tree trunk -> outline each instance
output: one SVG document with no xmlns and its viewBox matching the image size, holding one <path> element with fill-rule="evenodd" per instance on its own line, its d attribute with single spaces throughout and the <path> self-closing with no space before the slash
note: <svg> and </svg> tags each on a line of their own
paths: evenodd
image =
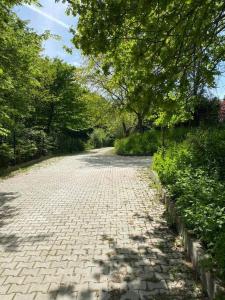
<svg viewBox="0 0 225 300">
<path fill-rule="evenodd" d="M 136 127 L 138 131 L 138 132 L 143 133 L 144 129 L 143 122 L 143 118 L 141 114 L 139 112 L 137 115 L 137 127 Z"/>
<path fill-rule="evenodd" d="M 129 135 L 129 131 L 127 127 L 126 126 L 125 122 L 123 120 L 122 123 L 124 137 L 127 137 Z"/>
</svg>

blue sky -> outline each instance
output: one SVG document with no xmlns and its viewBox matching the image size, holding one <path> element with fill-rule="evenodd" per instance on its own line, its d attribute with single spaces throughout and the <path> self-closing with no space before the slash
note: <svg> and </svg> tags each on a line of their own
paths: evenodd
<svg viewBox="0 0 225 300">
<path fill-rule="evenodd" d="M 219 78 L 216 79 L 216 83 L 217 87 L 214 89 L 212 89 L 213 94 L 221 99 L 225 99 L 225 74 L 223 74 L 217 77 Z"/>
<path fill-rule="evenodd" d="M 58 57 L 71 64 L 79 67 L 82 63 L 82 57 L 80 51 L 74 48 L 74 53 L 71 55 L 66 52 L 63 48 L 64 44 L 69 47 L 73 47 L 71 41 L 72 35 L 69 31 L 70 26 L 76 27 L 77 23 L 77 18 L 71 16 L 67 16 L 65 11 L 66 9 L 66 5 L 61 3 L 57 3 L 53 0 L 41 0 L 40 3 L 43 7 L 39 7 L 32 5 L 31 6 L 27 5 L 16 6 L 14 10 L 21 19 L 29 21 L 29 27 L 33 28 L 37 33 L 42 33 L 46 30 L 50 30 L 52 34 L 61 36 L 61 40 L 59 41 L 51 38 L 43 44 L 44 50 L 43 49 L 44 54 L 50 57 Z"/>
<path fill-rule="evenodd" d="M 69 31 L 70 26 L 76 27 L 78 20 L 77 18 L 71 16 L 67 16 L 65 11 L 66 9 L 66 5 L 61 3 L 55 3 L 55 0 L 39 0 L 42 6 L 41 8 L 33 6 L 24 5 L 15 7 L 14 11 L 16 12 L 21 19 L 25 20 L 29 20 L 29 26 L 39 33 L 42 33 L 46 30 L 50 30 L 52 34 L 55 34 L 61 36 L 61 41 L 50 39 L 44 43 L 44 54 L 50 57 L 58 57 L 67 62 L 76 66 L 82 65 L 82 57 L 80 51 L 74 48 L 74 53 L 71 55 L 65 52 L 63 48 L 64 45 L 71 47 L 73 46 L 71 42 L 72 35 Z M 214 95 L 222 99 L 225 95 L 225 75 L 219 76 L 216 80 L 217 87 L 210 90 Z"/>
</svg>

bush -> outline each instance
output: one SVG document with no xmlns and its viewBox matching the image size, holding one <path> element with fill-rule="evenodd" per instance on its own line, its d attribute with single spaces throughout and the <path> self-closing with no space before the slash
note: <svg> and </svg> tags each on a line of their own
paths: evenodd
<svg viewBox="0 0 225 300">
<path fill-rule="evenodd" d="M 26 144 L 18 144 L 15 153 L 15 163 L 20 163 L 31 160 L 31 159 L 36 158 L 37 151 L 37 147 L 36 147 L 35 143 L 29 140 L 28 140 Z"/>
<path fill-rule="evenodd" d="M 80 152 L 85 150 L 85 144 L 83 140 L 82 139 L 67 135 L 62 133 L 58 135 L 56 141 L 56 145 L 55 152 L 60 153 L 73 153 Z"/>
<path fill-rule="evenodd" d="M 46 134 L 47 133 L 42 130 L 32 130 L 30 133 L 31 138 L 35 143 L 37 149 L 36 154 L 37 157 L 43 156 L 48 154 L 54 150 L 55 146 L 52 138 Z"/>
<path fill-rule="evenodd" d="M 118 140 L 116 140 L 115 145 L 116 153 L 122 155 L 150 155 L 154 154 L 157 150 L 159 145 L 159 133 L 155 130 L 150 130 L 140 134 L 142 133 L 135 133 L 131 135 L 128 137 Z"/>
<path fill-rule="evenodd" d="M 35 159 L 48 154 L 53 148 L 53 142 L 52 142 L 50 137 L 42 130 L 30 129 L 24 128 L 24 130 L 20 132 L 17 136 L 15 154 L 14 162 L 16 163 L 20 163 Z"/>
<path fill-rule="evenodd" d="M 89 141 L 89 144 L 91 148 L 99 148 L 109 146 L 113 145 L 112 144 L 112 139 L 104 129 L 100 128 L 95 128 L 93 132 L 91 133 Z"/>
<path fill-rule="evenodd" d="M 8 166 L 10 162 L 13 158 L 13 152 L 11 148 L 8 144 L 4 143 L 3 142 L 0 146 L 0 168 L 4 168 Z"/>
<path fill-rule="evenodd" d="M 181 143 L 171 145 L 164 151 L 160 150 L 154 155 L 153 162 L 153 167 L 157 172 L 162 182 L 167 186 L 171 199 L 175 200 L 177 210 L 183 219 L 187 226 L 204 244 L 216 262 L 221 276 L 225 277 L 225 257 L 224 253 L 225 229 L 225 185 L 224 180 L 225 176 L 224 171 L 225 157 L 224 159 L 225 147 L 225 132 L 220 129 L 214 129 L 212 130 L 201 130 L 188 134 L 187 139 Z"/>
<path fill-rule="evenodd" d="M 175 143 L 168 147 L 166 151 L 162 149 L 159 149 L 157 153 L 154 154 L 153 165 L 153 169 L 156 170 L 162 183 L 165 184 L 171 184 L 175 182 L 176 180 L 177 175 L 177 171 L 180 170 L 185 169 L 186 166 L 190 165 L 192 159 L 189 147 L 188 147 L 187 143 L 184 142 L 180 144 Z"/>
<path fill-rule="evenodd" d="M 13 138 L 9 135 L 5 140 L 7 141 L 0 145 L 0 168 L 6 168 L 10 165 L 20 164 L 21 163 L 26 162 L 30 160 L 39 158 L 50 153 L 54 149 L 53 142 L 52 138 L 47 135 L 43 130 L 35 129 L 28 129 L 23 127 L 18 129 L 15 136 L 15 144 L 12 143 Z"/>
<path fill-rule="evenodd" d="M 222 244 L 221 239 L 225 232 L 225 184 L 210 176 L 202 169 L 187 169 L 184 171 L 177 172 L 176 182 L 172 185 L 168 187 L 171 195 L 175 198 L 177 211 L 182 217 L 188 228 L 192 230 L 195 235 L 201 240 L 211 254 L 215 256 L 221 274 L 225 275 L 225 254 L 221 250 L 224 246 L 221 248 Z"/>
<path fill-rule="evenodd" d="M 216 174 L 220 180 L 225 180 L 225 156 L 222 154 L 225 153 L 225 130 L 221 129 L 213 129 L 211 130 L 196 130 L 187 134 L 187 139 L 180 143 L 172 143 L 167 147 L 165 151 L 159 150 L 154 156 L 153 164 L 153 168 L 157 171 L 159 176 L 161 180 L 164 184 L 169 184 L 173 182 L 176 178 L 176 170 L 183 170 L 188 167 L 197 168 L 204 168 L 207 172 L 209 174 L 213 176 Z"/>
<path fill-rule="evenodd" d="M 173 128 L 169 128 L 165 129 L 165 143 L 168 147 L 171 143 L 173 144 L 174 142 L 179 143 L 185 140 L 187 136 L 190 131 L 190 128 L 184 127 L 177 127 Z M 193 133 L 193 130 L 192 131 Z"/>
<path fill-rule="evenodd" d="M 176 200 L 176 207 L 182 214 L 183 218 L 188 226 L 196 233 L 198 237 L 202 238 L 210 249 L 211 244 L 215 244 L 215 238 L 216 240 L 215 231 L 219 234 L 220 230 L 225 230 L 225 216 L 224 212 L 225 208 L 225 185 L 214 178 L 209 176 L 204 170 L 200 169 L 192 170 L 194 169 L 187 169 L 183 172 L 178 172 L 178 175 L 174 184 L 168 187 L 171 194 Z"/>
<path fill-rule="evenodd" d="M 222 127 L 221 129 L 199 130 L 194 133 L 188 135 L 187 142 L 192 153 L 192 164 L 194 167 L 203 166 L 210 174 L 214 175 L 215 171 L 217 172 L 220 179 L 225 179 L 225 154 L 224 156 L 225 150 L 225 131 Z"/>
<path fill-rule="evenodd" d="M 225 254 L 224 256 L 225 250 L 225 232 L 223 232 L 217 237 L 214 249 L 215 257 L 216 261 L 218 262 L 219 266 L 223 266 L 222 267 L 220 270 L 220 276 L 223 278 L 225 278 Z"/>
</svg>

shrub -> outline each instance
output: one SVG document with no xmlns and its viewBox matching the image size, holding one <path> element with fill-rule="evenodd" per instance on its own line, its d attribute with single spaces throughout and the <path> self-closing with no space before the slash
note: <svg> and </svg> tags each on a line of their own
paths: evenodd
<svg viewBox="0 0 225 300">
<path fill-rule="evenodd" d="M 153 167 L 158 173 L 160 180 L 166 185 L 172 199 L 175 200 L 177 210 L 187 226 L 205 245 L 209 252 L 216 261 L 221 276 L 225 277 L 225 205 L 225 185 L 224 180 L 225 176 L 224 169 L 225 160 L 224 156 L 225 150 L 225 133 L 220 129 L 214 129 L 212 130 L 201 130 L 188 134 L 187 139 L 181 143 L 170 145 L 164 152 L 160 150 L 154 155 L 153 162 Z"/>
<path fill-rule="evenodd" d="M 116 140 L 115 145 L 116 153 L 122 155 L 150 155 L 154 154 L 157 150 L 159 145 L 159 133 L 155 130 L 150 130 L 140 134 L 142 133 L 135 133 L 131 135 L 128 137 L 118 140 Z"/>
<path fill-rule="evenodd" d="M 186 169 L 185 171 L 177 173 L 176 183 L 168 187 L 170 192 L 176 200 L 176 207 L 181 213 L 187 225 L 195 232 L 197 236 L 201 237 L 210 249 L 211 242 L 213 245 L 217 236 L 215 236 L 215 232 L 219 233 L 220 230 L 225 230 L 225 216 L 224 212 L 225 208 L 225 185 L 214 178 L 209 176 L 204 170 L 200 169 L 192 170 L 194 169 Z"/>
<path fill-rule="evenodd" d="M 38 157 L 46 155 L 52 151 L 55 147 L 52 137 L 48 136 L 43 130 L 32 130 L 30 133 L 31 138 L 35 143 L 37 149 L 36 156 Z"/>
<path fill-rule="evenodd" d="M 188 167 L 197 168 L 204 168 L 209 174 L 213 176 L 217 173 L 220 180 L 225 179 L 225 156 L 222 154 L 225 153 L 225 130 L 221 129 L 215 129 L 213 130 L 196 130 L 187 134 L 187 139 L 180 143 L 170 143 L 166 150 L 166 151 L 159 150 L 154 156 L 153 164 L 153 168 L 157 171 L 160 178 L 163 183 L 168 184 L 175 180 L 176 176 L 176 170 L 183 170 Z"/>
<path fill-rule="evenodd" d="M 31 160 L 31 159 L 35 159 L 48 154 L 53 148 L 53 143 L 50 137 L 42 130 L 32 129 L 28 129 L 24 128 L 24 130 L 20 132 L 17 136 L 15 154 L 15 158 L 14 162 L 19 163 Z"/>
<path fill-rule="evenodd" d="M 223 278 L 225 278 L 225 254 L 224 256 L 225 250 L 225 232 L 223 232 L 217 237 L 214 249 L 215 257 L 216 261 L 217 261 L 219 266 L 222 266 L 219 271 L 220 271 L 220 273 L 219 275 Z"/>
<path fill-rule="evenodd" d="M 99 148 L 107 146 L 111 146 L 112 144 L 112 140 L 111 138 L 105 130 L 101 128 L 95 128 L 93 132 L 90 135 L 89 144 L 91 148 Z"/>
<path fill-rule="evenodd" d="M 154 154 L 153 165 L 154 170 L 156 170 L 162 183 L 165 184 L 171 184 L 176 181 L 177 173 L 177 171 L 183 169 L 188 165 L 190 164 L 191 160 L 191 154 L 188 146 L 185 142 L 180 144 L 175 143 L 168 147 L 166 151 L 160 148 L 156 154 Z"/>
<path fill-rule="evenodd" d="M 3 142 L 0 146 L 0 168 L 4 168 L 8 166 L 10 162 L 13 158 L 13 152 L 11 148 L 8 144 L 4 143 Z"/>
<path fill-rule="evenodd" d="M 29 140 L 28 140 L 26 144 L 18 144 L 15 153 L 15 163 L 21 163 L 30 160 L 34 158 L 36 158 L 37 150 L 36 144 L 33 142 Z"/>
<path fill-rule="evenodd" d="M 192 165 L 197 167 L 200 166 L 204 166 L 207 170 L 212 175 L 217 172 L 220 179 L 225 179 L 225 154 L 224 156 L 225 150 L 225 131 L 222 127 L 221 129 L 199 130 L 194 133 L 188 134 L 187 142 L 190 146 L 192 153 Z"/>
<path fill-rule="evenodd" d="M 85 148 L 85 144 L 83 140 L 82 139 L 71 136 L 62 133 L 57 136 L 56 143 L 55 152 L 60 153 L 74 153 L 83 151 Z"/>
<path fill-rule="evenodd" d="M 214 255 L 221 275 L 225 270 L 225 254 L 221 250 L 224 246 L 222 248 L 222 241 L 224 241 L 225 225 L 225 184 L 218 181 L 219 180 L 210 176 L 203 169 L 187 169 L 184 171 L 177 172 L 176 182 L 168 187 L 171 194 L 176 201 L 176 206 L 177 210 L 183 219 L 188 228 L 192 230 L 195 235 L 201 240 L 211 254 Z M 220 239 L 223 235 L 223 240 Z"/>
<path fill-rule="evenodd" d="M 165 143 L 168 147 L 171 143 L 173 144 L 174 142 L 179 143 L 185 140 L 187 136 L 190 131 L 190 129 L 186 127 L 177 127 L 173 128 L 167 128 L 165 134 Z M 192 131 L 193 133 L 193 130 Z"/>
</svg>

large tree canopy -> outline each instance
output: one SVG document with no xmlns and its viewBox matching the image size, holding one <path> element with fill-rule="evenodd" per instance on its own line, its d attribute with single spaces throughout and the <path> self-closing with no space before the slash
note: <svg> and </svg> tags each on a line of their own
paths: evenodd
<svg viewBox="0 0 225 300">
<path fill-rule="evenodd" d="M 102 1 L 88 0 L 77 1 L 69 0 L 73 15 L 79 14 L 78 28 L 73 41 L 87 55 L 103 55 L 110 61 L 108 66 L 113 66 L 114 72 L 124 78 L 128 78 L 131 83 L 129 90 L 132 95 L 131 99 L 136 99 L 140 104 L 146 96 L 150 102 L 154 102 L 165 111 L 178 107 L 178 115 L 183 109 L 183 118 L 188 117 L 193 111 L 193 106 L 204 91 L 204 87 L 212 87 L 214 83 L 214 78 L 218 71 L 218 65 L 224 59 L 225 49 L 224 45 L 225 11 L 225 3 L 221 0 L 211 0 L 203 1 L 187 0 L 183 1 L 177 0 L 132 1 L 128 0 L 106 0 Z"/>
<path fill-rule="evenodd" d="M 83 149 L 83 142 L 80 138 L 87 138 L 87 134 L 89 127 L 94 127 L 92 114 L 95 112 L 91 111 L 87 102 L 87 98 L 91 99 L 95 97 L 80 81 L 79 76 L 79 70 L 72 66 L 58 59 L 51 59 L 43 56 L 42 42 L 49 37 L 49 32 L 39 35 L 29 28 L 26 23 L 18 18 L 16 14 L 12 12 L 13 5 L 21 3 L 21 1 L 3 1 L 0 5 L 0 42 L 1 46 L 0 51 L 0 168 L 11 163 L 16 163 L 43 155 L 53 150 L 62 152 L 79 150 Z"/>
</svg>

